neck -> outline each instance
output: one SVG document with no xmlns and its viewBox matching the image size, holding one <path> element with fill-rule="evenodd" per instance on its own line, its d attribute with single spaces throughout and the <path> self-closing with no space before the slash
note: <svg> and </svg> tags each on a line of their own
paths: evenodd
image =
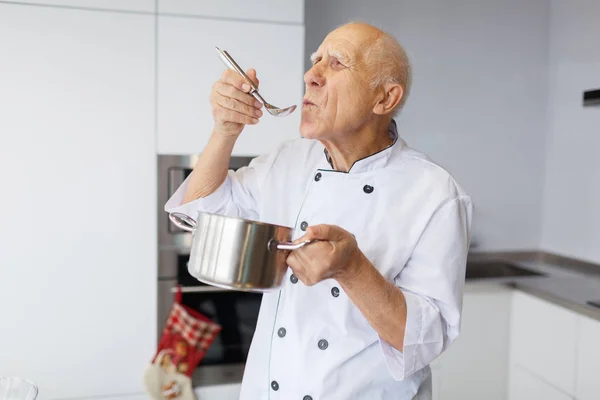
<svg viewBox="0 0 600 400">
<path fill-rule="evenodd" d="M 385 119 L 376 120 L 357 129 L 334 138 L 320 140 L 327 150 L 331 159 L 334 169 L 340 171 L 348 172 L 354 163 L 358 160 L 367 157 L 380 151 L 390 146 L 392 141 L 388 133 L 388 128 L 391 120 L 387 118 Z"/>
</svg>

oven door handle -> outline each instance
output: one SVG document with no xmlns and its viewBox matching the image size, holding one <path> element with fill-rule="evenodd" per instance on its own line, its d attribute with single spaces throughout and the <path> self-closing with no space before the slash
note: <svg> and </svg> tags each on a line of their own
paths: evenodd
<svg viewBox="0 0 600 400">
<path fill-rule="evenodd" d="M 177 287 L 170 288 L 172 293 L 177 293 L 179 290 L 182 293 L 200 293 L 229 292 L 232 290 L 211 286 L 193 286 Z"/>
</svg>

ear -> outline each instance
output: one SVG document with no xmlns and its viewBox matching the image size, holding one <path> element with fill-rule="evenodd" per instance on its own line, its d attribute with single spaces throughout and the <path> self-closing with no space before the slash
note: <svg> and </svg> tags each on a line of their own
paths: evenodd
<svg viewBox="0 0 600 400">
<path fill-rule="evenodd" d="M 404 95 L 403 87 L 399 84 L 386 84 L 382 90 L 382 98 L 374 105 L 373 112 L 378 115 L 384 115 L 390 113 L 399 104 L 402 99 Z"/>
</svg>

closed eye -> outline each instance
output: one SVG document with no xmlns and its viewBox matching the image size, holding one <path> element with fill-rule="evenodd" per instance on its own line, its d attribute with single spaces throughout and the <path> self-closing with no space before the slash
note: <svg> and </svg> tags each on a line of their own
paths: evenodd
<svg viewBox="0 0 600 400">
<path fill-rule="evenodd" d="M 330 56 L 329 59 L 329 63 L 332 68 L 340 69 L 346 67 L 339 59 L 338 57 L 334 56 Z M 311 62 L 313 66 L 317 64 L 322 61 L 322 57 L 315 54 L 314 53 L 311 57 Z"/>
<path fill-rule="evenodd" d="M 332 67 L 337 68 L 344 67 L 344 65 L 335 57 L 331 57 L 331 62 Z"/>
</svg>

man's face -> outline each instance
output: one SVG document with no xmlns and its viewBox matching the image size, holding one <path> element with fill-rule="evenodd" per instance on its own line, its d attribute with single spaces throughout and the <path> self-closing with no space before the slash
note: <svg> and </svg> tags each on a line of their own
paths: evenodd
<svg viewBox="0 0 600 400">
<path fill-rule="evenodd" d="M 337 29 L 329 34 L 312 57 L 313 65 L 305 74 L 304 79 L 306 87 L 300 127 L 300 132 L 303 137 L 315 139 L 333 139 L 342 135 L 346 132 L 358 129 L 371 114 L 376 101 L 375 92 L 370 86 L 370 71 L 369 66 L 363 58 L 366 48 L 374 40 L 373 32 L 359 25 L 348 25 Z"/>
</svg>

